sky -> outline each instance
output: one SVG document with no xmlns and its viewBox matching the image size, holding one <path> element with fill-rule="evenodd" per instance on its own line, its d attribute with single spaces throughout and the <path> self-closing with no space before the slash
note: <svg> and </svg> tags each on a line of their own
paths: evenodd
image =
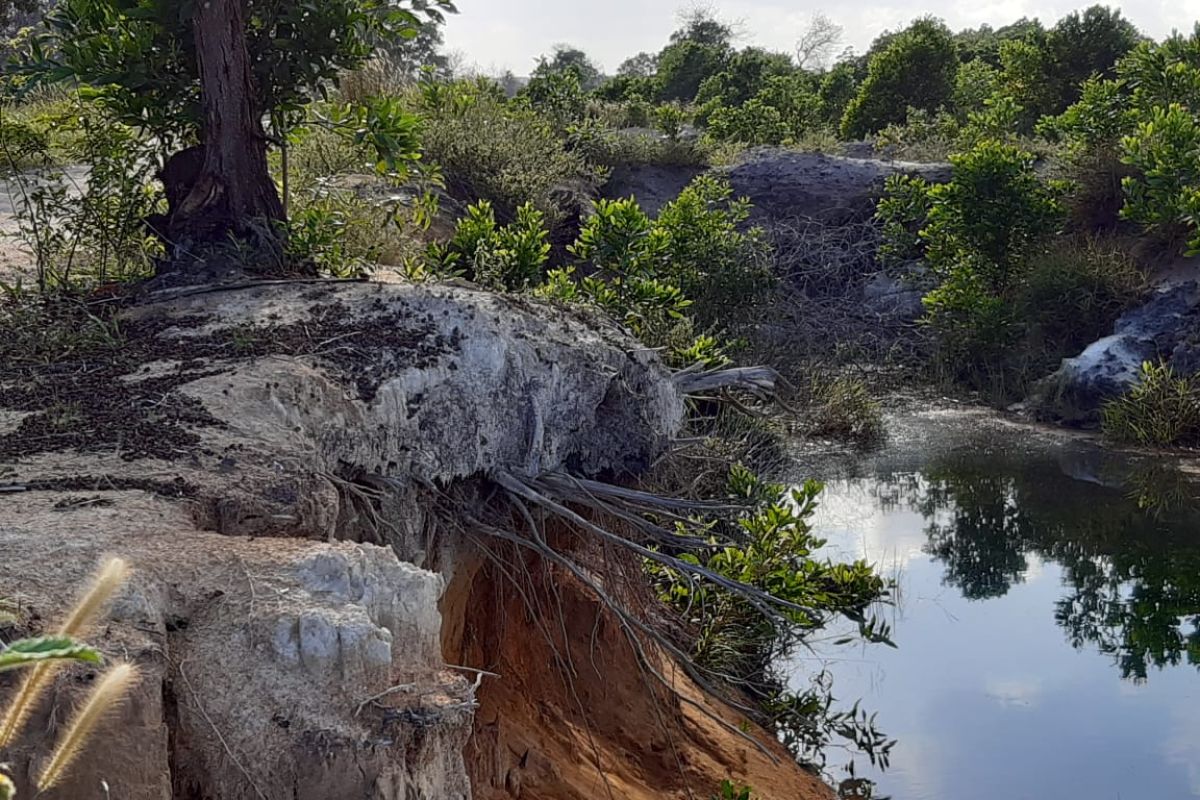
<svg viewBox="0 0 1200 800">
<path fill-rule="evenodd" d="M 583 49 L 610 74 L 627 57 L 641 51 L 658 52 L 675 28 L 680 11 L 691 7 L 683 0 L 455 0 L 460 13 L 450 18 L 445 29 L 446 48 L 461 52 L 467 63 L 490 75 L 508 69 L 521 76 L 530 73 L 538 55 L 549 52 L 556 44 L 567 43 Z M 833 3 L 811 0 L 784 2 L 780 0 L 718 0 L 704 4 L 715 9 L 722 18 L 740 22 L 741 42 L 789 52 L 815 13 L 823 13 L 844 29 L 843 43 L 862 52 L 881 31 L 902 27 L 916 17 L 931 14 L 942 17 L 953 30 L 987 23 L 997 28 L 1024 16 L 1037 17 L 1049 25 L 1065 14 L 1092 4 L 1087 0 L 923 0 L 867 0 Z M 1159 39 L 1175 29 L 1189 31 L 1200 16 L 1200 0 L 1108 0 L 1145 33 Z"/>
</svg>

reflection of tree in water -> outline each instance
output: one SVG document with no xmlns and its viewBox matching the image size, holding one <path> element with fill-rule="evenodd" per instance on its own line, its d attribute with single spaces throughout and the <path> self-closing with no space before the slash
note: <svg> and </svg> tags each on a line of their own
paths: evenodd
<svg viewBox="0 0 1200 800">
<path fill-rule="evenodd" d="M 961 456 L 939 460 L 916 478 L 910 475 L 886 480 L 880 498 L 909 507 L 928 520 L 926 551 L 947 566 L 945 580 L 971 599 L 1000 598 L 1024 578 L 1030 553 L 1063 566 L 1068 595 L 1056 605 L 1055 617 L 1075 647 L 1093 646 L 1114 657 L 1124 677 L 1144 681 L 1150 668 L 1188 663 L 1200 666 L 1200 515 L 1196 510 L 1168 509 L 1156 514 L 1139 507 L 1139 501 L 1116 489 L 1072 479 L 1051 461 L 1009 463 Z"/>
</svg>

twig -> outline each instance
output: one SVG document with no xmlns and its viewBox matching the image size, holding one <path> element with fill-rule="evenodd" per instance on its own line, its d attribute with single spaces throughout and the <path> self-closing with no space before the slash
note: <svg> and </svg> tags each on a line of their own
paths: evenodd
<svg viewBox="0 0 1200 800">
<path fill-rule="evenodd" d="M 180 676 L 191 694 L 197 709 L 209 725 L 229 757 L 242 773 L 256 793 L 262 800 L 266 800 L 266 796 L 231 749 L 219 729 L 208 714 L 191 684 L 186 673 L 186 660 L 179 664 Z"/>
</svg>

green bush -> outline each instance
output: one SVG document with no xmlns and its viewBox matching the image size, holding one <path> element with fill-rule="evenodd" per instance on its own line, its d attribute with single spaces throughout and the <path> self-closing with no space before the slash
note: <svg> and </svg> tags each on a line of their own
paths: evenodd
<svg viewBox="0 0 1200 800">
<path fill-rule="evenodd" d="M 821 80 L 817 92 L 819 115 L 823 124 L 834 127 L 839 126 L 845 114 L 845 110 L 857 94 L 858 88 L 858 80 L 854 64 L 845 60 L 831 68 Z"/>
<path fill-rule="evenodd" d="M 1121 314 L 1139 301 L 1146 291 L 1146 276 L 1131 256 L 1113 243 L 1091 237 L 1058 238 L 1045 252 L 1036 252 L 1029 257 L 1026 274 L 1015 304 L 1027 330 L 1026 342 L 1022 349 L 1030 360 L 1034 371 L 1052 369 L 1063 358 L 1076 354 L 1092 342 L 1109 334 L 1115 321 Z"/>
<path fill-rule="evenodd" d="M 1103 429 L 1105 434 L 1116 441 L 1155 446 L 1200 445 L 1200 376 L 1180 377 L 1166 364 L 1145 363 L 1138 382 L 1127 394 L 1106 404 L 1103 410 Z"/>
<path fill-rule="evenodd" d="M 464 274 L 484 286 L 497 290 L 518 291 L 527 289 L 541 282 L 550 251 L 544 217 L 532 204 L 525 204 L 518 209 L 515 220 L 507 225 L 498 227 L 491 203 L 484 201 L 468 207 L 465 217 L 459 220 L 454 235 L 445 246 L 431 246 L 430 257 L 435 271 L 442 274 Z"/>
<path fill-rule="evenodd" d="M 1120 12 L 1098 5 L 1065 17 L 1048 31 L 1034 31 L 1026 37 L 1001 42 L 1000 59 L 1002 64 L 1001 91 L 1010 96 L 1027 111 L 1023 119 L 1023 131 L 1029 131 L 1041 116 L 1061 113 L 1080 98 L 1082 84 L 1092 76 L 1113 77 L 1118 62 L 1140 42 L 1141 36 L 1134 26 L 1121 17 Z"/>
<path fill-rule="evenodd" d="M 550 121 L 558 132 L 562 133 L 583 120 L 587 107 L 587 100 L 578 72 L 572 69 L 552 70 L 543 62 L 535 72 L 527 84 L 517 96 L 517 100 Z"/>
<path fill-rule="evenodd" d="M 1174 103 L 1166 107 L 1155 107 L 1138 123 L 1136 131 L 1122 140 L 1124 161 L 1136 171 L 1122 180 L 1127 202 L 1121 212 L 1123 217 L 1143 224 L 1171 238 L 1178 229 L 1180 239 L 1187 238 L 1182 229 L 1186 227 L 1193 234 L 1188 246 L 1192 254 L 1200 253 L 1200 118 L 1181 104 Z"/>
<path fill-rule="evenodd" d="M 1085 81 L 1080 90 L 1079 100 L 1058 117 L 1044 120 L 1038 130 L 1065 141 L 1080 192 L 1080 211 L 1095 210 L 1080 215 L 1083 224 L 1115 227 L 1114 210 L 1120 208 L 1120 217 L 1145 225 L 1152 238 L 1173 248 L 1186 239 L 1194 250 L 1200 246 L 1200 195 L 1195 188 L 1200 168 L 1200 68 L 1200 26 L 1190 36 L 1174 35 L 1160 43 L 1142 42 L 1117 64 L 1115 79 Z M 1120 181 L 1121 193 L 1115 192 L 1115 182 Z"/>
<path fill-rule="evenodd" d="M 568 149 L 552 124 L 535 111 L 505 101 L 493 87 L 472 82 L 425 86 L 419 105 L 424 118 L 423 141 L 426 158 L 441 167 L 450 194 L 470 202 L 486 200 L 492 203 L 499 222 L 513 221 L 519 207 L 529 201 L 542 213 L 553 232 L 574 211 L 572 194 L 586 194 L 600 181 L 600 173 L 579 154 Z"/>
<path fill-rule="evenodd" d="M 598 306 L 626 325 L 647 345 L 665 348 L 667 360 L 686 366 L 697 361 L 716 363 L 723 360 L 717 339 L 702 333 L 735 322 L 764 297 L 772 283 L 768 248 L 759 229 L 741 230 L 749 215 L 748 202 L 733 199 L 729 184 L 702 175 L 652 219 L 631 199 L 597 202 L 594 214 L 584 221 L 576 243 L 567 248 L 577 264 L 550 272 L 538 295 L 567 302 L 586 301 Z"/>
<path fill-rule="evenodd" d="M 1026 285 L 1033 257 L 1046 251 L 1049 237 L 1057 228 L 1061 212 L 1056 189 L 1042 182 L 1033 169 L 1033 156 L 1014 146 L 987 140 L 968 151 L 951 157 L 953 176 L 948 183 L 930 186 L 920 179 L 899 176 L 889 180 L 887 197 L 877 211 L 884 224 L 887 243 L 885 254 L 893 258 L 922 255 L 939 284 L 925 296 L 926 321 L 937 332 L 945 360 L 955 373 L 962 374 L 981 368 L 990 370 L 1004 364 L 1006 355 L 1022 332 L 1016 301 Z"/>
<path fill-rule="evenodd" d="M 750 602 L 716 586 L 701 584 L 654 562 L 646 566 L 662 599 L 683 615 L 697 633 L 693 653 L 697 664 L 741 684 L 764 699 L 783 740 L 801 758 L 812 758 L 837 733 L 844 737 L 864 740 L 860 726 L 830 724 L 828 688 L 798 695 L 781 689 L 769 670 L 776 659 L 841 615 L 858 623 L 866 640 L 887 642 L 887 627 L 867 618 L 867 608 L 885 596 L 886 586 L 867 563 L 838 564 L 817 559 L 816 552 L 826 544 L 813 535 L 809 522 L 822 487 L 813 481 L 792 489 L 763 482 L 739 464 L 730 471 L 728 489 L 730 498 L 748 507 L 733 523 L 736 543 L 717 546 L 696 561 L 725 578 L 749 585 L 796 605 L 797 609 L 783 611 L 783 620 L 771 620 Z M 731 522 L 714 520 L 710 525 L 715 535 Z"/>
<path fill-rule="evenodd" d="M 910 108 L 903 123 L 891 123 L 878 132 L 875 141 L 876 149 L 885 153 L 890 157 L 921 162 L 943 161 L 957 150 L 962 128 L 958 118 L 943 110 L 933 113 L 918 108 Z"/>
<path fill-rule="evenodd" d="M 957 71 L 951 105 L 960 120 L 965 120 L 968 113 L 982 110 L 986 101 L 994 96 L 998 90 L 1000 73 L 998 69 L 982 59 L 975 59 L 962 64 Z"/>
<path fill-rule="evenodd" d="M 740 106 L 718 106 L 709 117 L 707 134 L 716 141 L 735 142 L 750 145 L 778 145 L 790 136 L 791 131 L 781 112 L 776 108 L 766 104 L 758 98 L 754 98 Z"/>
<path fill-rule="evenodd" d="M 927 18 L 915 21 L 910 27 L 893 37 L 884 49 L 871 57 L 866 78 L 846 110 L 841 123 L 842 136 L 848 139 L 859 139 L 875 133 L 889 124 L 903 122 L 910 107 L 932 112 L 951 102 L 959 62 L 949 30 L 938 20 Z"/>
</svg>

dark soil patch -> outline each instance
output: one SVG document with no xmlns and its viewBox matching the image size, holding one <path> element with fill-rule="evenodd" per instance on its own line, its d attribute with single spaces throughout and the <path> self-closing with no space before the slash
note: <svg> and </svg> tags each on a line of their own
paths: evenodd
<svg viewBox="0 0 1200 800">
<path fill-rule="evenodd" d="M 17 488 L 24 491 L 79 492 L 116 491 L 141 491 L 151 494 L 169 498 L 193 498 L 199 495 L 199 489 L 181 478 L 177 478 L 171 481 L 126 478 L 107 475 L 78 475 L 60 478 L 29 481 L 16 485 L 0 485 L 10 490 Z M 56 511 L 66 506 L 65 500 L 55 504 Z"/>
<path fill-rule="evenodd" d="M 193 454 L 200 442 L 197 429 L 222 425 L 197 402 L 176 390 L 191 382 L 222 373 L 229 362 L 279 355 L 317 357 L 364 401 L 373 400 L 381 384 L 403 367 L 428 367 L 459 345 L 457 333 L 449 338 L 437 334 L 433 319 L 394 309 L 378 299 L 365 315 L 355 317 L 345 304 L 337 301 L 314 308 L 309 319 L 284 325 L 265 323 L 230 327 L 202 336 L 171 336 L 170 331 L 197 327 L 205 321 L 199 317 L 157 317 L 132 322 L 118 321 L 115 306 L 100 320 L 81 306 L 48 306 L 30 315 L 26 310 L 6 316 L 0 307 L 0 408 L 31 413 L 10 433 L 0 437 L 0 463 L 44 452 L 117 450 L 125 460 L 152 458 L 170 460 Z M 169 373 L 138 379 L 152 362 L 174 362 Z M 29 325 L 42 333 L 29 336 Z"/>
</svg>

